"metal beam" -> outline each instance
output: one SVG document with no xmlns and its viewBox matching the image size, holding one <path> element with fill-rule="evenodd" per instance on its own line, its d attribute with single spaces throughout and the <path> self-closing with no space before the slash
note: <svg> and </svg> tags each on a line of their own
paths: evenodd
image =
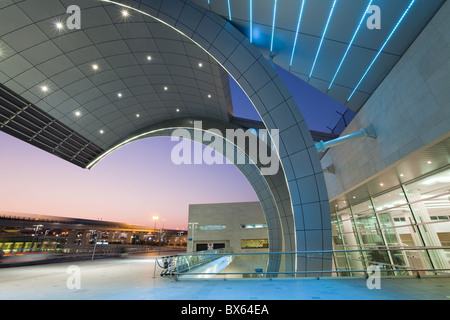
<svg viewBox="0 0 450 320">
<path fill-rule="evenodd" d="M 376 139 L 376 134 L 374 129 L 372 125 L 370 125 L 370 126 L 355 133 L 343 136 L 329 141 L 325 142 L 323 140 L 315 144 L 316 150 L 319 152 L 324 151 L 329 148 L 339 145 L 348 141 L 349 141 L 365 137 L 368 137 Z"/>
</svg>

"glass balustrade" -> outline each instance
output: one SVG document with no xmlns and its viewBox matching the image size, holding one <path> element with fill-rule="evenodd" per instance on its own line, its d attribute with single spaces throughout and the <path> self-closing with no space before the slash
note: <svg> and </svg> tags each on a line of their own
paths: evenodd
<svg viewBox="0 0 450 320">
<path fill-rule="evenodd" d="M 449 247 L 394 247 L 384 248 L 380 246 L 370 249 L 292 252 L 274 253 L 233 253 L 223 249 L 204 251 L 199 253 L 185 254 L 164 257 L 156 260 L 162 276 L 170 276 L 179 279 L 202 279 L 207 278 L 226 279 L 249 278 L 282 278 L 305 277 L 367 277 L 376 269 L 381 275 L 393 277 L 402 276 L 412 276 L 416 277 L 429 276 L 450 276 L 450 269 L 444 268 L 435 268 L 427 257 L 431 255 L 438 255 L 449 250 Z M 333 270 L 298 270 L 295 266 L 299 264 L 302 259 L 307 259 L 310 265 L 320 265 L 323 260 L 332 260 Z"/>
</svg>

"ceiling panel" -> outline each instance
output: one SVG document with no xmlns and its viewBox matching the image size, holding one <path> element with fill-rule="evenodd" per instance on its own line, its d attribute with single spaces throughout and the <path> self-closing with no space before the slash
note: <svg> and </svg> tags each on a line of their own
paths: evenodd
<svg viewBox="0 0 450 320">
<path fill-rule="evenodd" d="M 370 14 L 364 14 L 370 0 L 337 0 L 331 16 L 330 15 L 334 0 L 304 0 L 303 13 L 298 35 L 297 29 L 303 0 L 253 0 L 252 23 L 252 42 L 267 58 L 272 57 L 273 62 L 304 80 L 306 75 L 307 82 L 321 84 L 318 89 L 355 111 L 359 110 L 367 99 L 360 98 L 372 94 L 434 15 L 444 2 L 444 0 L 416 0 L 391 37 L 389 37 L 412 0 L 375 0 L 371 3 L 381 8 L 381 29 L 369 29 L 366 24 Z M 190 0 L 195 4 L 213 11 L 228 20 L 250 39 L 250 1 L 232 0 L 215 0 L 209 5 L 207 0 Z M 386 41 L 383 52 L 373 65 L 372 69 L 358 89 L 359 97 L 356 102 L 356 95 L 352 97 L 353 101 L 342 100 L 342 90 L 327 90 L 361 21 L 363 22 L 333 85 L 354 89 Z M 316 64 L 312 77 L 322 81 L 310 81 L 310 72 L 317 56 Z M 228 2 L 231 8 L 231 21 L 228 12 Z M 273 52 L 270 51 L 273 31 Z M 296 45 L 291 65 L 291 58 L 295 42 Z M 275 20 L 274 15 L 275 2 L 277 4 Z M 330 17 L 329 23 L 324 35 L 324 30 Z M 328 82 L 328 86 L 323 86 L 322 82 Z M 320 45 L 323 36 L 323 45 Z"/>
</svg>

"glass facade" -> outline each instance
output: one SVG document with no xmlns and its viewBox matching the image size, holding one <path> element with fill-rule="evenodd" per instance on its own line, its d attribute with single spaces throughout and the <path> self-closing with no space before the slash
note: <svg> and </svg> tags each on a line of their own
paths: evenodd
<svg viewBox="0 0 450 320">
<path fill-rule="evenodd" d="M 338 205 L 332 206 L 332 221 L 333 245 L 336 252 L 334 262 L 336 270 L 365 270 L 371 265 L 379 265 L 387 274 L 396 275 L 405 275 L 413 273 L 424 274 L 435 274 L 437 269 L 443 272 L 449 272 L 450 266 L 450 170 L 448 166 L 440 171 L 398 185 L 380 194 L 369 195 L 366 199 L 356 199 L 349 194 L 347 198 L 352 201 L 343 201 Z"/>
</svg>

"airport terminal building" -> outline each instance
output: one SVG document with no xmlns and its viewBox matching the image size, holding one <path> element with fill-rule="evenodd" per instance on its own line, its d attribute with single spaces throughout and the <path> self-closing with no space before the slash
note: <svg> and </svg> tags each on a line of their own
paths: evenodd
<svg viewBox="0 0 450 320">
<path fill-rule="evenodd" d="M 95 165 L 117 149 L 140 139 L 172 136 L 179 129 L 192 134 L 194 142 L 199 131 L 221 137 L 217 144 L 236 151 L 231 155 L 223 154 L 242 172 L 258 197 L 258 203 L 191 205 L 187 248 L 189 252 L 231 247 L 237 252 L 260 250 L 269 253 L 264 270 L 273 274 L 277 272 L 351 274 L 376 264 L 394 275 L 411 272 L 444 272 L 450 269 L 450 68 L 449 2 L 441 0 L 356 1 L 340 0 L 311 1 L 169 0 L 83 0 L 69 10 L 63 1 L 26 1 L 0 3 L 0 130 L 84 169 L 95 170 Z M 327 133 L 311 132 L 301 110 L 302 101 L 297 101 L 277 70 L 282 68 L 347 108 L 339 123 Z M 252 158 L 252 149 L 224 138 L 226 130 L 250 130 L 257 136 L 259 148 L 276 156 L 280 169 L 267 175 L 267 161 Z M 230 90 L 230 81 L 236 82 L 260 116 L 260 122 L 235 117 Z M 237 214 L 231 225 L 223 216 Z M 246 158 L 246 162 L 236 162 L 236 157 Z"/>
</svg>

